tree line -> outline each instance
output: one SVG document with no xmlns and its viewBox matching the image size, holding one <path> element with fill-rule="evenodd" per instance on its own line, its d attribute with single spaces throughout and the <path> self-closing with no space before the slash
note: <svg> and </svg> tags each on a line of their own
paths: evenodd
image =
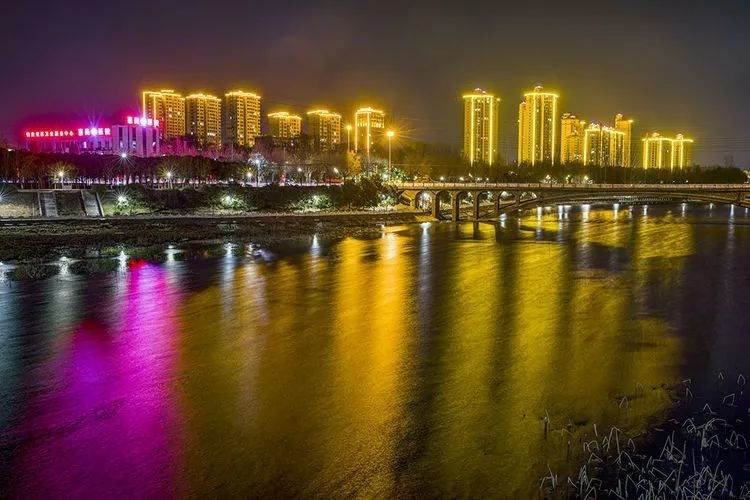
<svg viewBox="0 0 750 500">
<path fill-rule="evenodd" d="M 578 164 L 560 165 L 543 164 L 529 165 L 470 165 L 447 145 L 412 141 L 398 141 L 392 152 L 392 162 L 389 168 L 387 154 L 382 145 L 376 144 L 369 156 L 345 151 L 317 152 L 307 147 L 291 147 L 265 142 L 252 149 L 238 153 L 233 160 L 206 156 L 168 156 L 145 158 L 89 154 L 33 154 L 27 151 L 4 148 L 0 151 L 0 179 L 37 187 L 49 187 L 61 172 L 66 179 L 162 179 L 168 176 L 174 179 L 204 181 L 281 183 L 355 179 L 365 176 L 386 180 L 427 180 L 527 182 L 665 183 L 684 182 L 711 183 L 741 183 L 747 180 L 746 173 L 735 167 L 689 167 L 677 170 L 590 166 Z"/>
</svg>

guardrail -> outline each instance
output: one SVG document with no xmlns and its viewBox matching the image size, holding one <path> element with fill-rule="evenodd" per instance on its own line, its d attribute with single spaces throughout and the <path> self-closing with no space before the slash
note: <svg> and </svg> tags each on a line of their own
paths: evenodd
<svg viewBox="0 0 750 500">
<path fill-rule="evenodd" d="M 692 184 L 688 183 L 674 184 L 601 184 L 561 183 L 557 184 L 551 183 L 495 183 L 487 182 L 483 183 L 455 182 L 430 182 L 412 183 L 395 183 L 390 185 L 400 189 L 490 189 L 494 190 L 503 189 L 509 189 L 513 190 L 524 189 L 549 190 L 577 190 L 598 191 L 615 190 L 628 191 L 632 190 L 647 191 L 750 191 L 750 183 L 742 184 Z"/>
</svg>

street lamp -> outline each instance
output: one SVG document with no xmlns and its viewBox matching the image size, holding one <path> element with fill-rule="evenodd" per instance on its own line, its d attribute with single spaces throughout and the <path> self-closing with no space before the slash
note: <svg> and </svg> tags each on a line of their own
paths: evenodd
<svg viewBox="0 0 750 500">
<path fill-rule="evenodd" d="M 351 124 L 347 124 L 346 126 L 347 136 L 347 152 L 351 151 L 350 150 L 350 134 L 352 129 L 352 125 Z"/>
<path fill-rule="evenodd" d="M 256 157 L 254 161 L 254 162 L 256 166 L 256 177 L 255 175 L 256 181 L 256 187 L 259 187 L 260 171 L 261 162 L 260 158 Z"/>
<path fill-rule="evenodd" d="M 395 134 L 393 130 L 389 130 L 385 133 L 388 139 L 388 173 L 389 181 L 392 177 L 392 173 L 391 152 L 391 148 L 392 138 L 393 138 Z"/>
</svg>

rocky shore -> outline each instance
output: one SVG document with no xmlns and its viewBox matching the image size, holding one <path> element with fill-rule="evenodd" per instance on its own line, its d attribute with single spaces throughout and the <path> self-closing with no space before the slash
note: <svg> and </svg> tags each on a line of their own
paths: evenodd
<svg viewBox="0 0 750 500">
<path fill-rule="evenodd" d="M 267 243 L 310 236 L 316 234 L 332 238 L 373 236 L 379 234 L 384 226 L 400 225 L 432 220 L 422 212 L 410 211 L 368 212 L 275 213 L 244 215 L 198 216 L 137 216 L 100 218 L 12 219 L 0 219 L 0 262 L 22 262 L 51 259 L 64 255 L 71 256 L 84 253 L 89 250 L 122 245 L 146 246 L 158 244 L 205 240 L 251 240 L 256 243 Z"/>
</svg>

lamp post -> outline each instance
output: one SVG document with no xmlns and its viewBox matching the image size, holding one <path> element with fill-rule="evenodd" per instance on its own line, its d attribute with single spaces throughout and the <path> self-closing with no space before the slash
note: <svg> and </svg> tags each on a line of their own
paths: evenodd
<svg viewBox="0 0 750 500">
<path fill-rule="evenodd" d="M 350 152 L 350 134 L 352 129 L 352 125 L 351 124 L 347 124 L 346 126 L 347 136 L 347 152 Z"/>
<path fill-rule="evenodd" d="M 386 131 L 386 135 L 388 139 L 388 178 L 390 182 L 392 175 L 391 152 L 391 148 L 392 138 L 395 136 L 394 131 L 390 130 Z"/>
</svg>

